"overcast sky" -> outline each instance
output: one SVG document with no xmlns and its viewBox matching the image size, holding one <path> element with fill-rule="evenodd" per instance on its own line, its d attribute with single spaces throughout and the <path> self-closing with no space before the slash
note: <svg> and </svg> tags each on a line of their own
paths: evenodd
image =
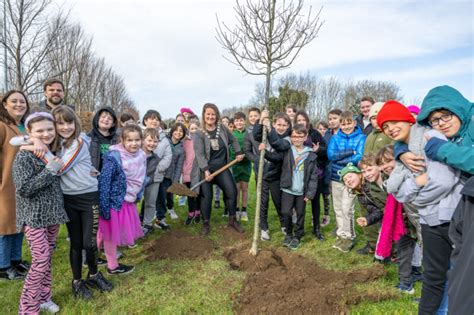
<svg viewBox="0 0 474 315">
<path fill-rule="evenodd" d="M 165 117 L 173 117 L 181 107 L 190 107 L 198 113 L 205 102 L 213 102 L 222 108 L 237 105 L 245 105 L 253 96 L 256 82 L 263 82 L 264 78 L 246 75 L 222 57 L 225 53 L 215 39 L 216 14 L 229 25 L 234 25 L 233 8 L 234 0 L 159 0 L 54 0 L 71 8 L 71 18 L 80 23 L 89 35 L 93 35 L 93 46 L 98 56 L 103 57 L 124 79 L 129 92 L 142 116 L 147 109 L 157 109 Z M 390 80 L 398 84 L 406 101 L 424 97 L 430 88 L 447 83 L 458 89 L 470 100 L 474 100 L 474 10 L 472 1 L 367 1 L 345 0 L 319 1 L 305 0 L 305 7 L 313 6 L 313 10 L 324 6 L 320 17 L 325 21 L 317 39 L 307 46 L 290 69 L 279 73 L 283 75 L 289 72 L 312 71 L 319 76 L 336 76 L 342 79 L 356 79 Z"/>
</svg>

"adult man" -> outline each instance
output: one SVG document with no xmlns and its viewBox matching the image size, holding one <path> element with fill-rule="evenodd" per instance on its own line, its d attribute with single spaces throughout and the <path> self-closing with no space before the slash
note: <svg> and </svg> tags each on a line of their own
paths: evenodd
<svg viewBox="0 0 474 315">
<path fill-rule="evenodd" d="M 41 111 L 51 112 L 54 108 L 60 105 L 65 105 L 63 104 L 64 92 L 64 85 L 62 81 L 58 79 L 49 79 L 44 83 L 43 88 L 45 100 L 41 101 L 38 105 Z M 72 105 L 67 105 L 73 109 L 76 108 Z"/>
<path fill-rule="evenodd" d="M 370 122 L 369 114 L 371 106 L 375 103 L 374 99 L 372 97 L 368 96 L 364 96 L 361 100 L 360 105 L 361 114 L 356 118 L 357 124 L 362 130 L 363 132 L 366 136 L 370 134 L 372 132 L 373 128 Z"/>
</svg>

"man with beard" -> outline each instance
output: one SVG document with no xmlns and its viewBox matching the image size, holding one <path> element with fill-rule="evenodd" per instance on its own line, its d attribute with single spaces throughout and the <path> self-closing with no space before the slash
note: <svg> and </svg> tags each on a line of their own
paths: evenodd
<svg viewBox="0 0 474 315">
<path fill-rule="evenodd" d="M 63 82 L 58 79 L 49 79 L 44 83 L 43 87 L 45 99 L 38 104 L 41 111 L 51 112 L 54 108 L 60 105 L 65 105 L 63 104 L 64 92 L 64 86 Z M 68 106 L 75 110 L 75 107 L 72 105 L 67 105 Z"/>
</svg>

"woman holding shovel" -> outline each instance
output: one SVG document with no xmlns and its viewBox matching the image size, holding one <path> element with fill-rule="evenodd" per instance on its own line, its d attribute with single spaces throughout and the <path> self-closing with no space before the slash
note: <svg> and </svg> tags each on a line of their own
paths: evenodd
<svg viewBox="0 0 474 315">
<path fill-rule="evenodd" d="M 206 179 L 204 183 L 200 185 L 201 205 L 201 209 L 203 217 L 203 224 L 202 235 L 208 235 L 210 231 L 210 222 L 212 198 L 212 185 L 215 184 L 223 191 L 224 195 L 225 203 L 229 211 L 229 221 L 228 225 L 240 233 L 245 232 L 236 220 L 236 201 L 237 193 L 236 186 L 231 173 L 228 168 L 217 175 L 210 175 L 230 163 L 229 147 L 231 144 L 236 154 L 236 160 L 241 161 L 244 157 L 238 143 L 229 130 L 220 124 L 220 115 L 219 110 L 215 104 L 207 103 L 203 106 L 202 115 L 202 129 L 197 131 L 193 139 L 195 158 L 191 174 L 192 186 L 202 179 Z"/>
</svg>

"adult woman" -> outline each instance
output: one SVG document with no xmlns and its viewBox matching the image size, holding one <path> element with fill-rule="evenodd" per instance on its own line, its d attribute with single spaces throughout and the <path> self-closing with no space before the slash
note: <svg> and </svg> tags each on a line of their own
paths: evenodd
<svg viewBox="0 0 474 315">
<path fill-rule="evenodd" d="M 220 114 L 216 105 L 207 102 L 203 107 L 202 114 L 202 130 L 196 131 L 193 141 L 195 156 L 191 176 L 194 185 L 199 180 L 206 179 L 206 182 L 200 186 L 201 202 L 201 209 L 203 217 L 203 227 L 202 234 L 207 235 L 210 231 L 210 220 L 212 197 L 212 184 L 216 184 L 224 193 L 225 204 L 229 212 L 229 226 L 242 234 L 244 231 L 236 220 L 236 201 L 237 193 L 236 186 L 231 173 L 228 169 L 216 176 L 211 176 L 211 174 L 223 166 L 230 162 L 229 147 L 231 144 L 236 154 L 236 160 L 241 161 L 244 157 L 238 143 L 229 130 L 220 124 Z"/>
<path fill-rule="evenodd" d="M 15 90 L 9 90 L 2 99 L 0 110 L 0 153 L 2 157 L 0 161 L 0 174 L 1 178 L 0 193 L 0 278 L 9 280 L 24 279 L 29 265 L 21 260 L 22 254 L 22 247 L 23 233 L 16 233 L 16 221 L 15 188 L 12 177 L 12 167 L 18 148 L 10 145 L 9 142 L 12 137 L 21 135 L 25 132 L 24 121 L 29 111 L 29 104 L 25 94 L 21 91 Z"/>
</svg>

